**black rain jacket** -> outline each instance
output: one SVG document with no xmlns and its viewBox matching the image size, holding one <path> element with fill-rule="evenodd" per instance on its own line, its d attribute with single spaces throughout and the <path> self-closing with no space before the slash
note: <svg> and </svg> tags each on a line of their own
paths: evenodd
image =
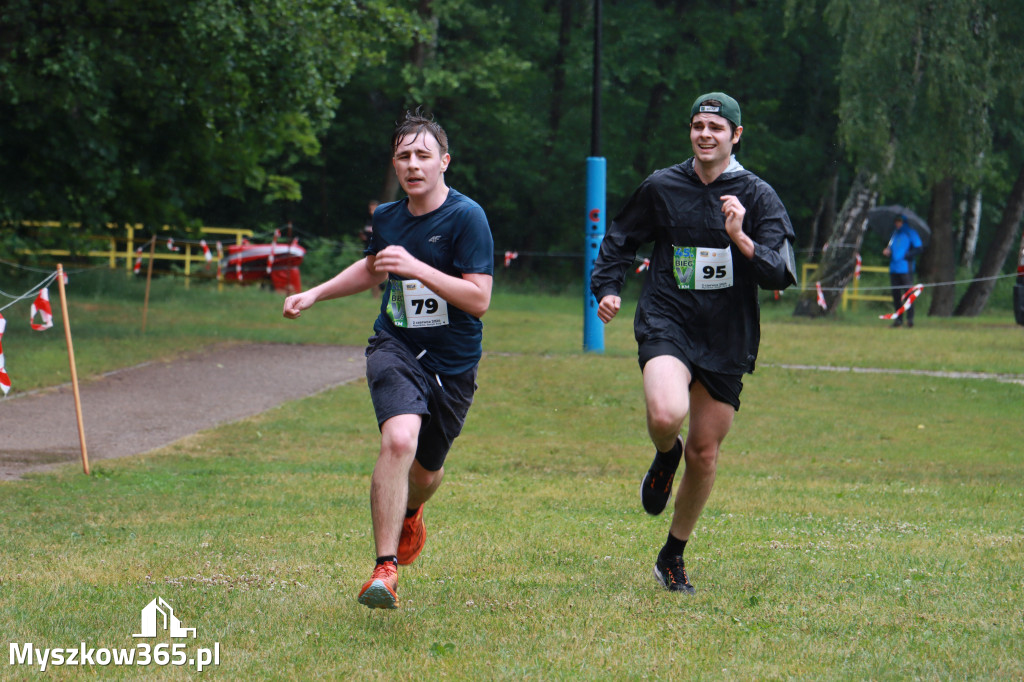
<svg viewBox="0 0 1024 682">
<path fill-rule="evenodd" d="M 709 371 L 730 374 L 753 373 L 760 340 L 758 287 L 777 291 L 796 283 L 792 246 L 795 236 L 787 211 L 771 186 L 733 160 L 727 170 L 709 185 L 704 185 L 694 170 L 693 159 L 653 173 L 640 185 L 614 220 L 602 242 L 589 287 L 599 302 L 606 295 L 619 295 L 627 268 L 632 266 L 639 246 L 653 242 L 649 268 L 636 309 L 634 328 L 637 341 L 666 340 L 675 343 L 695 365 Z M 673 269 L 674 246 L 692 246 L 731 250 L 733 286 L 716 290 L 680 290 Z M 725 216 L 721 209 L 723 195 L 735 195 L 746 209 L 742 228 L 755 244 L 754 258 L 749 260 L 734 246 L 725 229 Z"/>
</svg>

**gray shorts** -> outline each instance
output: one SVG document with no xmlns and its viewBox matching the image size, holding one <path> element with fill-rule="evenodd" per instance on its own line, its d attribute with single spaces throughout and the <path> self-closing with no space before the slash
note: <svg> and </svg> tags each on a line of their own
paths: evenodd
<svg viewBox="0 0 1024 682">
<path fill-rule="evenodd" d="M 442 467 L 452 444 L 461 431 L 476 389 L 477 367 L 458 375 L 436 375 L 425 369 L 410 350 L 402 342 L 387 334 L 376 334 L 368 340 L 366 351 L 366 376 L 379 428 L 387 420 L 398 415 L 411 414 L 421 415 L 423 419 L 417 446 L 416 459 L 427 471 L 437 471 Z"/>
<path fill-rule="evenodd" d="M 691 375 L 691 382 L 695 381 L 701 383 L 712 398 L 720 402 L 730 404 L 738 412 L 740 408 L 740 394 L 742 390 L 742 374 L 733 375 L 709 371 L 693 364 L 683 351 L 675 344 L 667 340 L 654 339 L 646 341 L 639 346 L 638 353 L 638 360 L 642 371 L 648 361 L 656 357 L 666 355 L 679 359 L 688 369 Z"/>
</svg>

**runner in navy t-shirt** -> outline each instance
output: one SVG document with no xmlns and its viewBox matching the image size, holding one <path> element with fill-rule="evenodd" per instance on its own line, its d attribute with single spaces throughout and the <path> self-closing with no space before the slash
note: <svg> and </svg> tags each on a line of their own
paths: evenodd
<svg viewBox="0 0 1024 682">
<path fill-rule="evenodd" d="M 493 241 L 484 211 L 478 204 L 446 185 L 444 174 L 450 162 L 447 135 L 440 125 L 416 111 L 399 123 L 392 138 L 393 164 L 407 199 L 379 206 L 373 216 L 373 229 L 364 258 L 325 283 L 285 299 L 283 315 L 293 320 L 317 302 L 355 294 L 388 282 L 367 351 L 367 378 L 381 435 L 380 451 L 371 481 L 371 511 L 377 560 L 373 574 L 359 592 L 359 602 L 371 608 L 397 608 L 397 566 L 413 563 L 426 543 L 422 509 L 441 483 L 446 455 L 460 432 L 475 392 L 477 367 L 481 352 L 482 324 L 480 320 L 490 305 L 493 269 Z"/>
</svg>

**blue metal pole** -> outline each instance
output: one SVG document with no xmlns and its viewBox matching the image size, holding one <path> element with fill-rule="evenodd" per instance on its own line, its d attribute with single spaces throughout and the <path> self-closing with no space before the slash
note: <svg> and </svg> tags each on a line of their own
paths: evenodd
<svg viewBox="0 0 1024 682">
<path fill-rule="evenodd" d="M 587 157 L 587 207 L 585 233 L 584 312 L 584 352 L 604 353 L 604 325 L 597 316 L 598 302 L 590 291 L 590 282 L 593 268 L 599 252 L 600 245 L 605 235 L 606 159 L 602 157 Z"/>
</svg>

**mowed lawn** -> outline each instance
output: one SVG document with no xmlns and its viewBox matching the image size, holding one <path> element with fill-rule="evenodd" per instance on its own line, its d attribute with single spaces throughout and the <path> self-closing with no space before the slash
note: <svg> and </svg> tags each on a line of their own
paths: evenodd
<svg viewBox="0 0 1024 682">
<path fill-rule="evenodd" d="M 417 563 L 399 571 L 399 611 L 368 611 L 354 599 L 374 562 L 367 493 L 379 437 L 364 382 L 357 382 L 139 456 L 96 463 L 89 478 L 75 465 L 0 486 L 0 626 L 10 648 L 0 676 L 36 680 L 41 665 L 10 662 L 26 648 L 158 649 L 181 654 L 144 665 L 49 665 L 46 678 L 193 679 L 199 649 L 217 649 L 219 660 L 200 674 L 213 679 L 605 680 L 636 679 L 1021 679 L 1024 675 L 1024 386 L 991 379 L 795 368 L 820 366 L 1024 375 L 1024 330 L 1003 314 L 975 320 L 939 320 L 920 315 L 915 330 L 890 330 L 870 309 L 827 320 L 793 319 L 785 309 L 766 302 L 760 367 L 745 382 L 742 407 L 723 449 L 716 488 L 687 550 L 687 565 L 698 594 L 689 598 L 662 590 L 650 573 L 668 529 L 668 516 L 650 517 L 639 506 L 638 485 L 651 457 L 628 309 L 607 329 L 605 353 L 582 354 L 582 304 L 571 297 L 499 293 L 485 320 L 485 348 L 476 403 L 448 462 L 445 482 L 426 510 L 427 546 Z M 252 340 L 357 344 L 366 338 L 377 305 L 368 296 L 324 303 L 293 323 L 280 318 L 280 298 L 261 292 L 156 290 L 145 335 L 140 334 L 138 301 L 103 294 L 71 305 L 81 375 L 108 370 L 104 344 L 117 337 L 123 364 L 195 350 L 206 344 Z M 22 381 L 42 386 L 61 381 L 60 342 L 20 336 L 18 342 Z M 141 610 L 161 597 L 196 637 L 139 639 Z"/>
</svg>

